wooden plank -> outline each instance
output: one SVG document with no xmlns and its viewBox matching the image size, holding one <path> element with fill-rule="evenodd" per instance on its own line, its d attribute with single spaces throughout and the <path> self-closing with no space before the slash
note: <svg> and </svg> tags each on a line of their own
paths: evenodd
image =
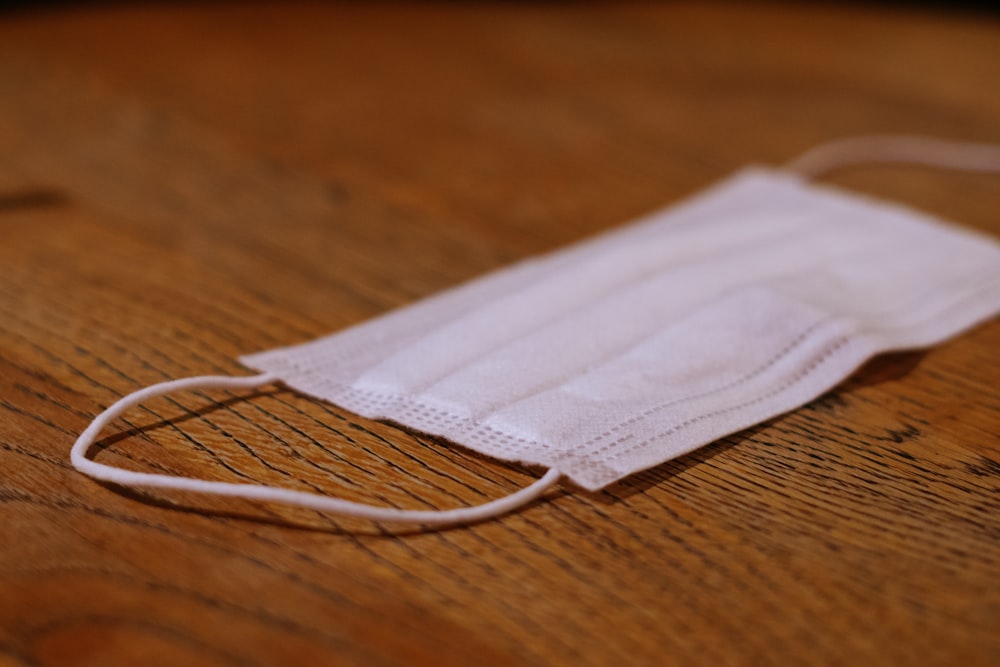
<svg viewBox="0 0 1000 667">
<path fill-rule="evenodd" d="M 850 134 L 893 130 L 1000 143 L 1000 25 L 995 16 L 919 9 L 803 4 L 245 4 L 89 6 L 9 13 L 0 24 L 0 526 L 0 665 L 217 664 L 996 664 L 1000 659 L 1000 405 L 997 320 L 928 352 L 887 355 L 867 365 L 841 388 L 797 411 L 591 494 L 568 487 L 503 520 L 427 534 L 248 502 L 106 488 L 69 468 L 68 447 L 93 415 L 125 392 L 168 378 L 204 373 L 242 373 L 236 355 L 326 334 L 504 264 L 575 240 L 682 197 L 750 161 L 780 164 L 817 142 Z M 537 474 L 277 389 L 247 395 L 197 394 L 150 402 L 102 441 L 98 459 L 136 469 L 268 482 L 396 507 L 454 507 L 505 495 Z M 994 177 L 902 168 L 863 168 L 834 176 L 833 182 L 915 206 L 999 235 L 1000 181 Z"/>
</svg>

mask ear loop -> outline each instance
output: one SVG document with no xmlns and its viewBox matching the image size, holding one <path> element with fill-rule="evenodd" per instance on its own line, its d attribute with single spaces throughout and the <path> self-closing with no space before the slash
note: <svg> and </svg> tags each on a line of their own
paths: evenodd
<svg viewBox="0 0 1000 667">
<path fill-rule="evenodd" d="M 88 452 L 105 426 L 131 408 L 151 398 L 181 391 L 204 389 L 247 389 L 260 387 L 280 381 L 274 374 L 266 373 L 250 377 L 201 376 L 158 383 L 132 393 L 120 399 L 97 416 L 76 441 L 71 452 L 72 465 L 80 472 L 96 479 L 119 485 L 180 490 L 298 506 L 339 515 L 379 521 L 434 525 L 469 523 L 497 517 L 530 503 L 558 482 L 562 474 L 554 468 L 532 484 L 508 496 L 477 506 L 445 510 L 405 510 L 373 506 L 302 491 L 256 484 L 220 482 L 177 476 L 130 471 L 96 462 L 87 458 Z"/>
<path fill-rule="evenodd" d="M 967 171 L 1000 172 L 1000 146 L 981 143 L 954 141 L 907 135 L 868 135 L 848 138 L 821 144 L 785 165 L 785 169 L 810 179 L 834 170 L 861 163 L 899 163 L 918 164 Z"/>
</svg>

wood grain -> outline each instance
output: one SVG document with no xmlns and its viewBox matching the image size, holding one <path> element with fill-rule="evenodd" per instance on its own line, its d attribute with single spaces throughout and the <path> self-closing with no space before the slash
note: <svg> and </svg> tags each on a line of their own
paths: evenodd
<svg viewBox="0 0 1000 667">
<path fill-rule="evenodd" d="M 203 373 L 244 373 L 235 356 L 328 333 L 509 262 L 568 243 L 677 199 L 749 162 L 782 163 L 823 139 L 888 130 L 1000 143 L 1000 22 L 996 15 L 857 5 L 729 3 L 609 4 L 168 4 L 68 7 L 0 16 L 0 526 L 0 665 L 434 664 L 993 665 L 1000 663 L 1000 321 L 991 321 L 932 351 L 879 357 L 834 392 L 795 412 L 628 479 L 596 495 L 568 487 L 503 520 L 438 532 L 415 532 L 270 505 L 109 488 L 74 473 L 67 460 L 73 439 L 95 414 L 125 392 L 163 379 Z M 537 474 L 284 391 L 269 389 L 246 396 L 212 392 L 152 401 L 103 439 L 96 458 L 135 469 L 268 482 L 401 508 L 454 507 L 505 495 Z M 832 180 L 1000 235 L 1000 181 L 993 177 L 904 168 L 864 168 Z"/>
</svg>

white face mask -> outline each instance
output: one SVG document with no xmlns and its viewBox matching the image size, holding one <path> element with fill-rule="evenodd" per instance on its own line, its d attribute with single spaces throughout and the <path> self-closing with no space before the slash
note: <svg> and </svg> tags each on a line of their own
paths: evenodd
<svg viewBox="0 0 1000 667">
<path fill-rule="evenodd" d="M 591 491 L 803 404 L 836 385 L 867 359 L 879 352 L 932 345 L 1000 311 L 1000 245 L 991 239 L 949 226 L 912 210 L 804 182 L 802 176 L 868 158 L 928 162 L 963 168 L 1000 170 L 1000 150 L 926 140 L 881 138 L 840 142 L 809 153 L 786 171 L 747 169 L 685 202 L 620 229 L 538 259 L 526 261 L 358 326 L 309 343 L 243 357 L 240 361 L 264 374 L 247 378 L 195 378 L 159 384 L 124 398 L 99 416 L 75 444 L 71 460 L 81 472 L 113 483 L 183 489 L 289 503 L 376 519 L 439 523 L 477 520 L 503 513 L 538 496 L 562 476 Z M 126 409 L 152 396 L 189 388 L 257 386 L 275 381 L 371 418 L 386 419 L 448 439 L 497 458 L 546 466 L 550 472 L 529 488 L 484 506 L 439 512 L 414 512 L 365 506 L 303 492 L 124 471 L 89 460 L 85 454 L 104 425 Z"/>
</svg>

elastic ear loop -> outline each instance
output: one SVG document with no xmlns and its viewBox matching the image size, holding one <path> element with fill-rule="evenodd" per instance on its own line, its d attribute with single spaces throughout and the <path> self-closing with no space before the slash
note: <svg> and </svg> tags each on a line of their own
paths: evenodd
<svg viewBox="0 0 1000 667">
<path fill-rule="evenodd" d="M 478 506 L 445 510 L 405 510 L 367 505 L 307 492 L 255 484 L 219 482 L 176 476 L 130 471 L 98 463 L 87 458 L 88 452 L 105 426 L 131 408 L 149 399 L 179 391 L 203 389 L 247 389 L 260 387 L 280 380 L 275 374 L 265 373 L 250 377 L 202 376 L 158 383 L 132 393 L 119 400 L 98 415 L 76 441 L 71 452 L 72 465 L 79 471 L 91 477 L 118 485 L 148 487 L 187 491 L 293 505 L 335 514 L 378 521 L 437 525 L 476 522 L 501 515 L 530 503 L 558 482 L 562 474 L 554 468 L 532 484 L 510 495 Z"/>
<path fill-rule="evenodd" d="M 1000 172 L 1000 146 L 981 143 L 945 140 L 911 135 L 865 135 L 832 141 L 817 146 L 785 165 L 785 169 L 810 179 L 837 169 L 862 163 L 897 163 L 925 165 L 965 171 Z"/>
</svg>

